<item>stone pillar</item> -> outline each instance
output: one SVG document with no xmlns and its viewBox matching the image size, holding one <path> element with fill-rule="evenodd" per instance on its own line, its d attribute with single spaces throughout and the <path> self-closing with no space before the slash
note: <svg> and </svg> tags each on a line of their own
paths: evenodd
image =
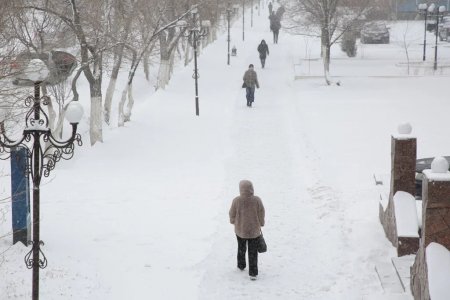
<svg viewBox="0 0 450 300">
<path fill-rule="evenodd" d="M 416 138 L 411 135 L 412 128 L 410 123 L 398 125 L 398 134 L 391 136 L 391 177 L 389 201 L 386 209 L 384 209 L 380 203 L 380 208 L 379 217 L 387 237 L 396 248 L 397 246 L 397 239 L 396 226 L 393 197 L 397 191 L 403 191 L 415 196 L 415 173 L 417 154 L 416 155 L 417 142 Z"/>
<path fill-rule="evenodd" d="M 423 171 L 424 176 L 422 182 L 423 197 L 422 201 L 422 236 L 420 242 L 420 248 L 416 256 L 414 264 L 411 270 L 411 288 L 415 300 L 430 300 L 428 285 L 428 275 L 426 259 L 426 247 L 432 242 L 438 243 L 450 250 L 450 172 L 448 171 L 449 165 L 446 159 L 442 157 L 436 157 L 431 164 L 432 169 Z"/>
<path fill-rule="evenodd" d="M 415 194 L 415 174 L 417 155 L 416 153 L 417 143 L 416 137 L 395 135 L 391 136 L 391 167 L 390 200 L 397 191 L 403 191 L 409 193 L 414 196 Z"/>
<path fill-rule="evenodd" d="M 423 183 L 422 224 L 422 238 L 425 249 L 431 241 L 440 244 L 450 250 L 450 173 L 448 170 L 448 163 L 443 157 L 433 159 L 433 164 L 439 159 L 444 165 L 442 168 L 441 172 L 436 171 L 433 169 L 424 171 Z"/>
</svg>

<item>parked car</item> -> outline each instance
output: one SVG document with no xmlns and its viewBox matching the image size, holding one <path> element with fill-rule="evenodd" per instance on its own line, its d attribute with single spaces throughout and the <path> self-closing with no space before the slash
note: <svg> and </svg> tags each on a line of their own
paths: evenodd
<svg viewBox="0 0 450 300">
<path fill-rule="evenodd" d="M 380 21 L 376 21 L 374 22 L 370 22 L 365 24 L 362 29 L 360 35 L 360 42 L 363 44 L 375 43 L 379 43 L 388 44 L 390 41 L 390 36 L 388 28 L 384 22 Z"/>
<path fill-rule="evenodd" d="M 434 18 L 432 19 L 428 19 L 426 25 L 426 30 L 430 32 L 431 32 L 435 31 L 436 27 L 436 19 Z"/>
<path fill-rule="evenodd" d="M 434 157 L 430 158 L 427 158 L 417 159 L 416 164 L 416 172 L 415 181 L 416 193 L 415 197 L 418 198 L 422 198 L 422 185 L 423 173 L 422 175 L 423 170 L 427 169 L 431 169 L 431 162 L 433 161 Z M 450 156 L 444 156 L 444 158 L 448 161 L 450 166 Z M 449 170 L 450 172 L 450 168 L 449 166 Z"/>
<path fill-rule="evenodd" d="M 440 41 L 450 41 L 450 37 L 449 39 L 450 33 L 450 16 L 447 16 L 443 17 L 439 24 L 439 37 Z"/>
</svg>

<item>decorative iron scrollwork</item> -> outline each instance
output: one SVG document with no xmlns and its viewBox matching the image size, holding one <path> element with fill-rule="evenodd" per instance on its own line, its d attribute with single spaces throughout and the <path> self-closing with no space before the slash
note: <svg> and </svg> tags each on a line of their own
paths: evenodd
<svg viewBox="0 0 450 300">
<path fill-rule="evenodd" d="M 34 264 L 34 260 L 32 256 L 37 247 L 37 251 L 41 257 L 41 254 L 43 259 L 39 258 L 38 262 L 39 268 L 43 269 L 47 267 L 48 263 L 48 261 L 40 246 L 42 245 L 43 247 L 44 243 L 41 239 L 36 245 L 33 241 L 29 241 L 27 245 L 32 245 L 32 247 L 30 251 L 26 254 L 24 259 L 26 267 L 29 269 L 32 269 Z"/>
</svg>

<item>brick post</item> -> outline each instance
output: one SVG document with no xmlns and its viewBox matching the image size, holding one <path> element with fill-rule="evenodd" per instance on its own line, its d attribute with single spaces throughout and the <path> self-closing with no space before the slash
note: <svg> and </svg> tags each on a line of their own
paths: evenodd
<svg viewBox="0 0 450 300">
<path fill-rule="evenodd" d="M 415 196 L 415 171 L 417 155 L 416 152 L 417 142 L 416 138 L 410 135 L 412 129 L 409 124 L 401 124 L 398 129 L 399 133 L 391 136 L 391 177 L 389 201 L 386 210 L 380 203 L 380 208 L 379 217 L 387 237 L 396 248 L 398 243 L 396 228 L 395 214 L 393 201 L 393 197 L 397 191 L 403 191 Z"/>
<path fill-rule="evenodd" d="M 450 250 L 450 173 L 434 173 L 430 170 L 424 170 L 423 187 L 423 200 L 422 221 L 423 219 L 422 233 L 423 247 L 426 248 L 430 242 L 435 242 L 442 245 Z"/>
<path fill-rule="evenodd" d="M 422 204 L 422 236 L 420 242 L 420 248 L 411 271 L 411 288 L 415 300 L 429 300 L 428 275 L 426 256 L 426 248 L 432 241 L 440 244 L 450 250 L 450 172 L 448 172 L 449 165 L 445 158 L 439 157 L 434 159 L 431 166 L 433 170 L 424 170 L 422 184 L 423 195 Z"/>
</svg>

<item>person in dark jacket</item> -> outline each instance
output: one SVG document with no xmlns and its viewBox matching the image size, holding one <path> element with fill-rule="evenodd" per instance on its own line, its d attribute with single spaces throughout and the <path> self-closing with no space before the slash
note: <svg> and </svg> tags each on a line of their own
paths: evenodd
<svg viewBox="0 0 450 300">
<path fill-rule="evenodd" d="M 269 11 L 269 15 L 271 15 L 273 11 L 273 6 L 271 2 L 270 1 L 268 5 Z"/>
<path fill-rule="evenodd" d="M 270 29 L 273 33 L 273 40 L 274 44 L 276 44 L 278 43 L 278 39 L 279 31 L 281 27 L 281 23 L 279 18 L 277 17 L 275 13 L 273 13 L 269 16 L 270 24 Z"/>
<path fill-rule="evenodd" d="M 261 227 L 265 225 L 265 210 L 262 202 L 260 198 L 254 195 L 254 190 L 251 181 L 247 180 L 242 180 L 239 184 L 240 196 L 233 199 L 229 213 L 230 223 L 234 224 L 235 232 L 237 239 L 238 245 L 237 262 L 237 266 L 241 271 L 245 269 L 246 265 L 246 261 L 245 257 L 247 245 L 248 243 L 249 271 L 250 279 L 255 280 L 258 274 L 258 268 L 257 264 L 258 260 L 258 253 L 257 248 L 258 242 L 258 238 L 261 234 Z"/>
<path fill-rule="evenodd" d="M 258 46 L 257 50 L 258 50 L 261 63 L 263 69 L 265 66 L 265 62 L 266 58 L 269 54 L 269 51 L 268 46 L 265 41 L 264 38 Z"/>
<path fill-rule="evenodd" d="M 259 88 L 259 84 L 256 72 L 254 70 L 254 65 L 250 64 L 248 69 L 245 73 L 243 77 L 244 82 L 243 87 L 247 88 L 246 89 L 246 93 L 247 105 L 248 107 L 252 107 L 252 103 L 254 102 L 254 98 L 255 88 Z"/>
</svg>

